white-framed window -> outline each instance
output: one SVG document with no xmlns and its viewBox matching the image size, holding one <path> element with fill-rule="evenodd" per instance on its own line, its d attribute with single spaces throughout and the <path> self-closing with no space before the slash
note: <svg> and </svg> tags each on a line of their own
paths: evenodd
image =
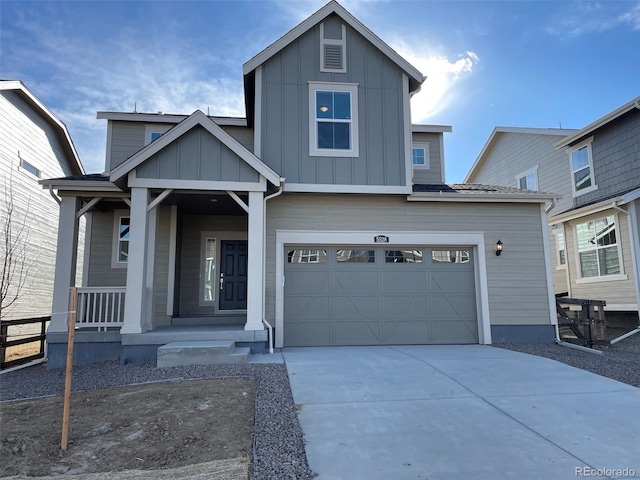
<svg viewBox="0 0 640 480">
<path fill-rule="evenodd" d="M 145 146 L 158 138 L 167 131 L 172 128 L 172 125 L 145 125 Z"/>
<path fill-rule="evenodd" d="M 112 268 L 127 268 L 129 251 L 130 229 L 130 215 L 128 210 L 114 210 L 114 217 L 113 241 L 112 254 Z"/>
<path fill-rule="evenodd" d="M 430 167 L 429 147 L 429 143 L 414 143 L 412 146 L 412 165 L 414 169 L 429 169 Z"/>
<path fill-rule="evenodd" d="M 572 176 L 572 189 L 574 197 L 597 189 L 595 181 L 591 145 L 593 137 L 590 138 L 573 147 L 569 151 L 570 161 Z"/>
<path fill-rule="evenodd" d="M 357 157 L 359 153 L 358 128 L 357 114 L 358 110 L 358 84 L 330 83 L 323 83 L 309 82 L 309 97 L 310 117 L 309 128 L 310 132 L 309 139 L 309 156 L 346 157 Z"/>
<path fill-rule="evenodd" d="M 537 175 L 538 165 L 531 169 L 516 176 L 516 187 L 522 189 L 536 191 L 538 190 L 538 182 Z"/>
<path fill-rule="evenodd" d="M 42 176 L 42 171 L 32 164 L 20 157 L 19 156 L 20 161 L 19 166 L 20 169 L 36 177 L 37 178 L 41 178 Z"/>
<path fill-rule="evenodd" d="M 343 24 L 341 27 L 341 38 L 337 39 L 325 38 L 324 22 L 320 24 L 320 71 L 324 72 L 341 73 L 346 73 L 346 28 Z"/>
<path fill-rule="evenodd" d="M 615 215 L 610 215 L 578 224 L 575 228 L 578 250 L 579 269 L 581 278 L 602 277 L 622 274 L 621 257 L 617 240 L 618 234 Z"/>
<path fill-rule="evenodd" d="M 562 230 L 555 231 L 556 245 L 556 262 L 557 268 L 566 268 L 566 249 L 564 233 Z"/>
</svg>

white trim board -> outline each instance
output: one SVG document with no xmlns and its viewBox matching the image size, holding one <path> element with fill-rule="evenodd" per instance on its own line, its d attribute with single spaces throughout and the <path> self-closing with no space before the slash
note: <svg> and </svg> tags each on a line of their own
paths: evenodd
<svg viewBox="0 0 640 480">
<path fill-rule="evenodd" d="M 319 231 L 297 230 L 276 230 L 276 301 L 275 306 L 276 348 L 282 348 L 284 337 L 284 264 L 285 259 L 284 250 L 285 245 L 368 245 L 381 247 L 388 245 L 423 245 L 470 246 L 474 248 L 475 256 L 475 271 L 479 340 L 479 344 L 491 344 L 491 331 L 486 260 L 486 244 L 483 232 L 454 232 L 386 231 Z M 374 238 L 382 233 L 389 237 L 389 243 L 375 243 Z"/>
</svg>

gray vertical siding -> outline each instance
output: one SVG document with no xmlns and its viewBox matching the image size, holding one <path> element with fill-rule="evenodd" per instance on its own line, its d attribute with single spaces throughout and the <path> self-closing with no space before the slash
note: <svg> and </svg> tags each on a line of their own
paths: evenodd
<svg viewBox="0 0 640 480">
<path fill-rule="evenodd" d="M 429 158 L 430 164 L 429 169 L 413 169 L 413 184 L 435 184 L 442 183 L 443 173 L 444 169 L 443 152 L 441 152 L 441 141 L 442 133 L 432 133 L 414 132 L 412 135 L 412 141 L 415 143 L 429 143 Z"/>
<path fill-rule="evenodd" d="M 92 213 L 92 222 L 90 248 L 89 256 L 86 260 L 89 262 L 88 273 L 87 286 L 91 287 L 106 286 L 126 286 L 126 268 L 112 268 L 111 264 L 113 241 L 113 229 L 114 215 L 113 211 L 101 212 L 95 209 Z"/>
<path fill-rule="evenodd" d="M 257 183 L 259 179 L 259 174 L 218 139 L 202 127 L 197 126 L 147 160 L 136 169 L 137 178 L 149 178 L 218 181 L 250 182 Z"/>
<path fill-rule="evenodd" d="M 347 74 L 320 72 L 319 25 L 302 36 L 266 62 L 263 67 L 262 87 L 262 159 L 267 165 L 286 178 L 288 183 L 376 185 L 400 186 L 405 184 L 405 164 L 402 72 L 354 30 L 347 28 Z M 359 101 L 359 158 L 309 157 L 309 81 L 358 83 Z M 326 22 L 328 26 L 335 18 Z"/>
<path fill-rule="evenodd" d="M 109 171 L 121 164 L 128 158 L 145 146 L 145 124 L 138 122 L 110 121 L 111 129 L 111 149 L 107 154 L 107 166 Z"/>
<path fill-rule="evenodd" d="M 598 188 L 594 191 L 576 197 L 576 205 L 581 206 L 631 189 L 640 187 L 640 110 L 634 109 L 625 115 L 611 122 L 595 132 L 591 146 L 593 159 L 595 183 Z"/>
<path fill-rule="evenodd" d="M 3 319 L 29 318 L 50 315 L 53 290 L 53 281 L 56 257 L 59 207 L 49 193 L 38 184 L 38 178 L 19 167 L 21 158 L 40 170 L 42 179 L 60 177 L 73 174 L 56 130 L 13 91 L 0 91 L 0 212 L 5 213 L 5 192 L 12 189 L 14 197 L 13 227 L 15 232 L 24 221 L 27 229 L 24 245 L 26 256 L 26 282 L 18 301 L 10 308 L 2 312 Z M 76 284 L 81 285 L 82 263 L 84 244 L 84 219 L 80 219 Z"/>
<path fill-rule="evenodd" d="M 539 204 L 480 204 L 408 203 L 401 197 L 334 195 L 336 196 L 292 195 L 285 194 L 267 202 L 266 287 L 266 319 L 272 321 L 275 316 L 275 230 L 320 230 L 337 231 L 369 230 L 382 233 L 395 231 L 450 232 L 484 232 L 487 245 L 486 249 L 489 304 L 492 325 L 548 325 L 550 321 L 549 304 L 543 246 L 543 237 L 548 227 L 542 224 Z M 504 251 L 501 257 L 495 256 L 493 245 L 499 238 L 504 244 Z"/>
</svg>

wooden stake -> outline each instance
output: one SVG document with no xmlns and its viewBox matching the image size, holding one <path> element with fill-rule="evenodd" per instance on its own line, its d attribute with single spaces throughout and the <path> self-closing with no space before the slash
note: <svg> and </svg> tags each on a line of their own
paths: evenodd
<svg viewBox="0 0 640 480">
<path fill-rule="evenodd" d="M 70 404 L 70 399 L 72 379 L 72 367 L 74 343 L 74 336 L 76 320 L 76 302 L 77 296 L 76 287 L 70 288 L 70 296 L 68 320 L 68 343 L 66 363 L 65 390 L 64 394 L 63 411 L 61 450 L 66 452 L 68 445 L 69 414 Z"/>
</svg>

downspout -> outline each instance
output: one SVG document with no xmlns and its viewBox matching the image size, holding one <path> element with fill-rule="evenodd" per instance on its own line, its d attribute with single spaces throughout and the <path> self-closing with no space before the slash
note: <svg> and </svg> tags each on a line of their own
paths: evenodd
<svg viewBox="0 0 640 480">
<path fill-rule="evenodd" d="M 61 205 L 61 200 L 53 190 L 53 186 L 51 185 L 49 185 L 49 192 L 58 205 Z"/>
<path fill-rule="evenodd" d="M 280 184 L 278 190 L 272 194 L 265 197 L 263 206 L 264 210 L 263 216 L 265 220 L 265 234 L 263 237 L 263 253 L 262 257 L 263 265 L 263 289 L 266 284 L 266 258 L 265 254 L 266 250 L 266 205 L 267 201 L 279 196 L 283 193 L 285 178 L 280 177 Z M 270 323 L 266 321 L 265 314 L 265 307 L 264 300 L 263 298 L 262 317 L 263 324 L 265 324 L 268 330 L 269 340 L 269 353 L 274 354 L 274 328 Z"/>
</svg>

